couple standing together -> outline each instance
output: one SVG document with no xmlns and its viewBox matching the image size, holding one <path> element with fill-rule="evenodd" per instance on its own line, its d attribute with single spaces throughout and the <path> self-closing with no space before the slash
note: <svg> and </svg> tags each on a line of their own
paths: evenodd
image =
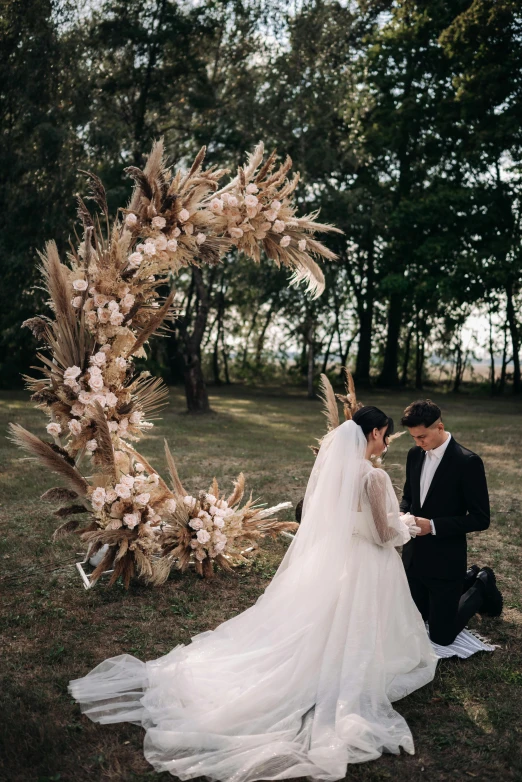
<svg viewBox="0 0 522 782">
<path fill-rule="evenodd" d="M 437 659 L 431 643 L 449 646 L 475 613 L 497 616 L 503 607 L 492 569 L 466 568 L 466 534 L 489 527 L 489 498 L 482 459 L 462 446 L 444 429 L 439 408 L 429 400 L 411 403 L 402 420 L 416 443 L 407 458 L 406 481 L 400 508 L 388 474 L 372 465 L 372 458 L 384 454 L 394 422 L 376 407 L 364 407 L 324 437 L 308 482 L 300 527 L 269 586 L 252 607 L 156 660 L 144 663 L 126 654 L 104 661 L 86 676 L 70 683 L 70 692 L 90 719 L 103 723 L 129 721 L 145 727 L 144 755 L 158 772 L 167 771 L 183 780 L 198 777 L 239 782 L 305 777 L 333 781 L 345 778 L 348 764 L 373 760 L 384 752 L 414 751 L 411 730 L 391 704 L 433 680 Z M 403 563 L 395 549 L 403 546 Z"/>
</svg>

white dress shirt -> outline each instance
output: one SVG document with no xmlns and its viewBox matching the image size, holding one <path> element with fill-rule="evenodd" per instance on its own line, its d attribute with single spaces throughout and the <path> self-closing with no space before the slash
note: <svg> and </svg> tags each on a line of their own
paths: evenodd
<svg viewBox="0 0 522 782">
<path fill-rule="evenodd" d="M 444 442 L 439 446 L 426 452 L 422 468 L 420 480 L 420 498 L 421 506 L 423 505 L 432 482 L 434 475 L 447 448 L 451 439 L 451 434 L 447 432 L 448 436 Z M 436 532 L 433 520 L 430 520 L 432 534 L 436 534 Z"/>
</svg>

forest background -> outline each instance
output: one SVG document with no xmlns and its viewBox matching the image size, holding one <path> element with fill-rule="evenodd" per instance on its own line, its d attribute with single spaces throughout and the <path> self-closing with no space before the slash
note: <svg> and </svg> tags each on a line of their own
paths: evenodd
<svg viewBox="0 0 522 782">
<path fill-rule="evenodd" d="M 332 222 L 344 232 L 326 240 L 340 258 L 325 267 L 326 291 L 313 301 L 300 288 L 288 288 L 288 272 L 267 261 L 257 265 L 233 254 L 219 267 L 189 270 L 173 279 L 181 312 L 169 337 L 152 342 L 147 368 L 173 386 L 200 372 L 198 394 L 188 394 L 188 408 L 196 413 L 209 410 L 206 383 L 301 383 L 312 397 L 321 370 L 335 379 L 342 364 L 351 367 L 359 386 L 470 388 L 470 381 L 494 394 L 521 393 L 521 352 L 522 6 L 510 0 L 292 2 L 217 0 L 185 3 L 168 0 L 102 0 L 85 4 L 56 0 L 3 0 L 0 21 L 0 269 L 0 388 L 17 388 L 33 362 L 36 346 L 22 321 L 47 308 L 38 283 L 38 251 L 53 237 L 63 256 L 75 238 L 75 195 L 88 192 L 83 169 L 95 172 L 105 183 L 112 212 L 126 204 L 132 184 L 123 171 L 127 165 L 141 166 L 154 140 L 162 137 L 173 165 L 187 163 L 202 145 L 207 145 L 207 162 L 235 169 L 259 140 L 292 158 L 303 179 L 297 196 L 302 213 L 320 208 L 322 222 Z M 477 372 L 475 358 L 485 357 L 485 371 Z"/>
</svg>

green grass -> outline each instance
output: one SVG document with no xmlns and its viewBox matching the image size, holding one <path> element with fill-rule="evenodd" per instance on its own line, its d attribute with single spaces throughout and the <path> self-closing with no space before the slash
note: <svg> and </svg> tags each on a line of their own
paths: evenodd
<svg viewBox="0 0 522 782">
<path fill-rule="evenodd" d="M 82 717 L 66 691 L 68 680 L 81 676 L 106 657 L 128 652 L 144 659 L 153 659 L 251 605 L 268 583 L 286 549 L 285 539 L 267 542 L 255 563 L 230 574 L 218 574 L 211 584 L 191 574 L 173 576 L 161 589 L 151 589 L 134 582 L 127 592 L 119 584 L 109 590 L 101 584 L 85 593 L 74 565 L 83 547 L 74 536 L 52 545 L 49 539 L 58 522 L 38 498 L 54 481 L 44 469 L 21 458 L 4 436 L 0 441 L 0 512 L 1 668 L 0 779 L 10 782 L 76 782 L 122 780 L 129 782 L 173 778 L 154 774 L 141 755 L 142 730 L 130 725 L 99 726 Z M 416 744 L 416 756 L 386 756 L 374 762 L 350 768 L 347 780 L 521 780 L 522 668 L 522 593 L 520 579 L 522 528 L 522 404 L 511 400 L 433 395 L 444 409 L 447 426 L 459 441 L 484 456 L 494 513 L 489 531 L 469 536 L 469 561 L 494 566 L 507 608 L 501 620 L 473 620 L 473 626 L 502 647 L 493 654 L 440 662 L 434 682 L 396 705 L 411 726 Z M 206 488 L 215 474 L 225 488 L 242 469 L 255 495 L 270 503 L 286 500 L 297 502 L 303 495 L 313 458 L 307 446 L 324 433 L 319 401 L 308 401 L 300 390 L 231 387 L 211 392 L 212 416 L 187 417 L 181 392 L 173 388 L 169 407 L 141 449 L 163 473 L 162 441 L 167 436 L 187 490 Z M 44 418 L 22 393 L 3 392 L 0 398 L 0 431 L 4 434 L 8 421 L 16 421 L 36 432 L 44 432 Z M 371 393 L 363 397 L 397 418 L 413 395 Z M 388 460 L 394 483 L 400 485 L 404 477 L 405 454 L 410 444 L 406 435 L 395 444 Z"/>
</svg>

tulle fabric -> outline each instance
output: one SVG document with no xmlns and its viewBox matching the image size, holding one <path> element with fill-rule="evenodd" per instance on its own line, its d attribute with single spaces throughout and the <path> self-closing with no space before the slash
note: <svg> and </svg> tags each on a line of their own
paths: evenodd
<svg viewBox="0 0 522 782">
<path fill-rule="evenodd" d="M 211 779 L 247 782 L 305 776 L 320 780 L 344 779 L 347 765 L 375 759 L 383 752 L 415 751 L 408 725 L 390 704 L 433 679 L 436 662 L 423 622 L 411 598 L 402 563 L 393 546 L 407 537 L 388 476 L 375 478 L 364 454 L 366 443 L 359 426 L 347 421 L 324 439 L 309 480 L 300 528 L 269 587 L 252 607 L 213 630 L 196 635 L 188 646 L 179 646 L 160 659 L 144 663 L 126 654 L 104 661 L 87 676 L 70 683 L 70 691 L 88 717 L 102 723 L 129 721 L 145 726 L 144 755 L 157 771 L 167 771 L 183 780 L 203 775 Z M 383 537 L 382 497 L 377 487 L 385 484 L 386 541 Z M 377 523 L 372 512 L 380 503 L 381 515 Z"/>
</svg>

